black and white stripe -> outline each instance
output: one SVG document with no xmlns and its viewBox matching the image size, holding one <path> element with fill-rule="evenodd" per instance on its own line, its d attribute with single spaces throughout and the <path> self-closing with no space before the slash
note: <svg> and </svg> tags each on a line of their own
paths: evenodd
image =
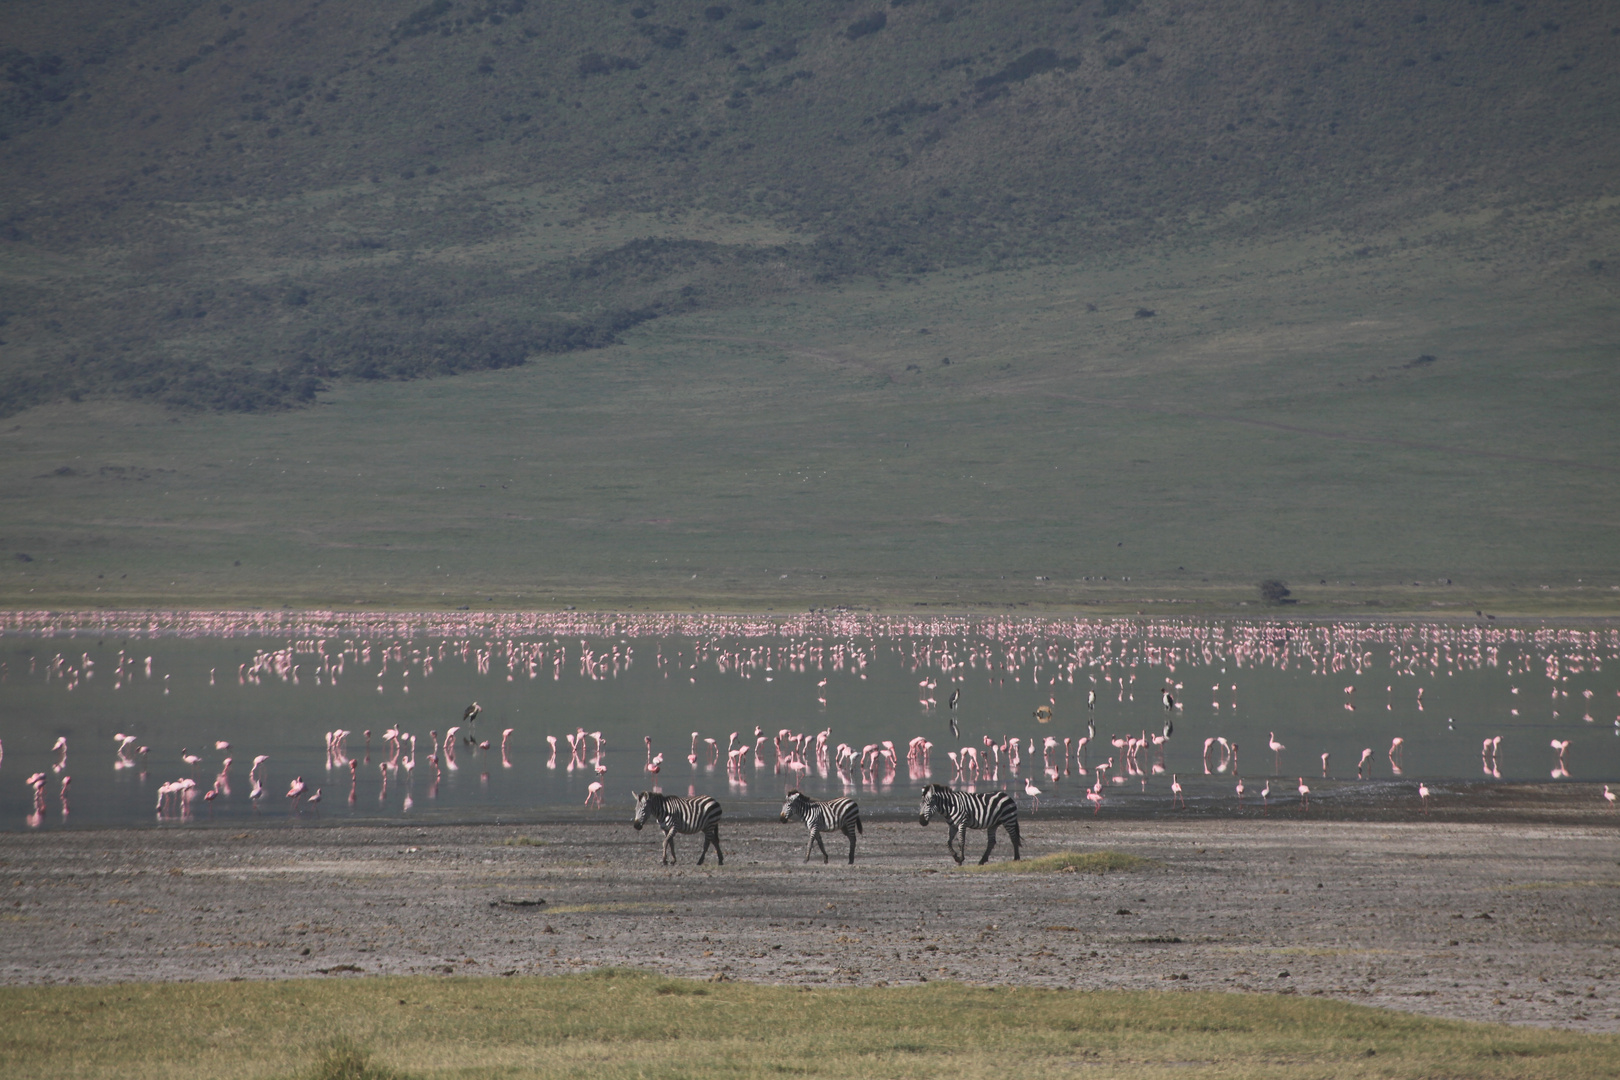
<svg viewBox="0 0 1620 1080">
<path fill-rule="evenodd" d="M 663 863 L 675 863 L 674 839 L 677 834 L 704 833 L 704 845 L 697 862 L 701 865 L 712 843 L 718 862 L 723 866 L 724 860 L 719 837 L 719 823 L 722 812 L 719 803 L 711 796 L 675 797 L 655 792 L 641 792 L 636 795 L 636 811 L 631 825 L 639 831 L 650 817 L 656 822 L 664 834 Z"/>
<path fill-rule="evenodd" d="M 970 793 L 932 783 L 923 789 L 919 811 L 919 823 L 926 827 L 935 813 L 945 817 L 949 825 L 948 848 L 958 865 L 964 861 L 966 852 L 966 830 L 983 828 L 987 833 L 987 845 L 979 865 L 986 863 L 995 845 L 997 828 L 1005 828 L 1014 848 L 1014 860 L 1020 860 L 1020 837 L 1016 802 L 1007 792 L 999 790 L 986 793 Z M 961 854 L 957 850 L 956 841 L 959 833 L 961 837 Z"/>
<path fill-rule="evenodd" d="M 786 823 L 796 818 L 804 820 L 810 835 L 805 861 L 809 861 L 815 848 L 820 847 L 825 864 L 830 860 L 821 838 L 821 832 L 843 832 L 849 839 L 848 862 L 853 865 L 856 843 L 856 834 L 863 831 L 857 802 L 851 798 L 841 797 L 819 803 L 796 789 L 787 793 L 780 815 L 781 822 Z"/>
</svg>

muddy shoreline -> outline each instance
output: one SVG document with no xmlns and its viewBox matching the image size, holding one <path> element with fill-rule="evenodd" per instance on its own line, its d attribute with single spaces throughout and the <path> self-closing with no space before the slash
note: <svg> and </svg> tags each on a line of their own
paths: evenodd
<svg viewBox="0 0 1620 1080">
<path fill-rule="evenodd" d="M 1200 815 L 1134 820 L 1026 815 L 1024 857 L 1108 848 L 1153 860 L 1147 869 L 1106 873 L 969 873 L 946 857 L 944 829 L 894 819 L 869 821 L 854 864 L 805 864 L 802 826 L 732 820 L 723 827 L 726 865 L 692 863 L 699 845 L 680 837 L 677 866 L 660 866 L 657 834 L 614 820 L 533 825 L 411 825 L 112 830 L 0 835 L 0 985 L 432 974 L 548 974 L 621 964 L 679 976 L 825 985 L 897 985 L 929 980 L 1083 988 L 1184 989 L 1321 995 L 1430 1015 L 1598 1031 L 1620 1031 L 1620 816 L 1592 807 L 1590 793 L 1536 787 L 1450 819 L 1353 820 L 1285 813 L 1246 819 Z M 1004 839 L 994 860 L 1011 858 Z"/>
</svg>

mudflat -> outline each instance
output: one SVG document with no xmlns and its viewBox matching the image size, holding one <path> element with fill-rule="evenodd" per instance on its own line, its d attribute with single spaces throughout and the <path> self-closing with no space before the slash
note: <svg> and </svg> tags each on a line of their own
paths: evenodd
<svg viewBox="0 0 1620 1080">
<path fill-rule="evenodd" d="M 1574 814 L 1565 806 L 1556 820 L 1526 813 L 1497 820 L 1345 821 L 1278 812 L 1266 820 L 1205 818 L 1117 821 L 1025 815 L 1021 830 L 1026 861 L 1062 852 L 1116 851 L 1148 860 L 1127 871 L 1010 871 L 1012 846 L 1003 836 L 986 871 L 974 871 L 984 834 L 970 833 L 968 869 L 948 858 L 943 827 L 899 820 L 867 821 L 851 867 L 842 835 L 828 838 L 832 862 L 804 864 L 804 827 L 748 820 L 722 824 L 725 863 L 694 864 L 701 838 L 679 837 L 677 865 L 660 866 L 659 833 L 620 821 L 517 826 L 334 826 L 85 831 L 0 835 L 0 985 L 437 974 L 534 975 L 625 965 L 681 977 L 827 985 L 895 985 L 930 980 L 1084 988 L 1183 989 L 1318 995 L 1435 1016 L 1609 1032 L 1620 1030 L 1620 818 L 1601 808 Z"/>
</svg>

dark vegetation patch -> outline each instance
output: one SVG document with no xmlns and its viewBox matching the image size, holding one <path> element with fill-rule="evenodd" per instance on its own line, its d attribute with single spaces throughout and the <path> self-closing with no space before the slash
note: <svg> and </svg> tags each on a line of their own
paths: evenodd
<svg viewBox="0 0 1620 1080">
<path fill-rule="evenodd" d="M 845 36 L 851 41 L 874 34 L 886 28 L 887 24 L 887 14 L 882 11 L 876 11 L 858 19 L 847 26 Z"/>
<path fill-rule="evenodd" d="M 578 74 L 582 77 L 599 74 L 608 74 L 619 71 L 631 71 L 638 70 L 640 66 L 638 62 L 628 57 L 616 55 L 608 55 L 598 52 L 590 52 L 581 56 L 577 64 Z"/>
<path fill-rule="evenodd" d="M 1259 584 L 1258 589 L 1262 598 L 1266 603 L 1274 605 L 1296 604 L 1297 600 L 1291 597 L 1291 591 L 1284 582 L 1274 579 L 1269 579 Z"/>
<path fill-rule="evenodd" d="M 1081 61 L 1078 57 L 1063 59 L 1051 48 L 1042 47 L 1028 51 L 999 70 L 976 81 L 975 87 L 982 92 L 1005 84 L 1021 82 L 1039 74 L 1056 69 L 1072 70 L 1080 66 Z"/>
</svg>

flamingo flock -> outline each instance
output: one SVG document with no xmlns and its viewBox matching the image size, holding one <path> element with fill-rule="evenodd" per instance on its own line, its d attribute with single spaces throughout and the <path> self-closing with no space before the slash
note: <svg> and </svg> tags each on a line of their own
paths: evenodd
<svg viewBox="0 0 1620 1080">
<path fill-rule="evenodd" d="M 463 663 L 483 677 L 515 683 L 574 674 L 597 683 L 619 678 L 650 657 L 654 674 L 665 680 L 731 679 L 812 687 L 816 707 L 832 709 L 881 664 L 897 662 L 912 673 L 919 717 L 936 716 L 937 698 L 948 698 L 938 731 L 954 784 L 1020 784 L 1032 807 L 1071 777 L 1086 777 L 1086 801 L 1099 813 L 1106 793 L 1129 783 L 1143 794 L 1164 772 L 1176 725 L 1236 719 L 1242 673 L 1262 667 L 1342 680 L 1344 709 L 1392 711 L 1400 677 L 1421 680 L 1485 671 L 1512 684 L 1504 724 L 1530 710 L 1534 680 L 1541 679 L 1551 719 L 1598 723 L 1600 692 L 1579 682 L 1620 658 L 1620 633 L 1610 630 L 1431 624 L 1212 622 L 1189 619 L 1055 619 L 874 616 L 848 612 L 746 617 L 687 615 L 264 612 L 94 613 L 0 612 L 0 632 L 43 642 L 87 634 L 273 639 L 285 646 L 256 647 L 236 671 L 238 686 L 289 685 L 328 688 L 356 678 L 383 694 L 405 694 L 447 663 Z M 831 725 L 805 730 L 751 728 L 692 737 L 687 764 L 694 771 L 723 769 L 736 790 L 766 767 L 799 781 L 812 772 L 851 786 L 891 784 L 901 770 L 900 741 L 910 778 L 931 775 L 934 744 L 928 737 L 833 739 Z M 384 798 L 391 782 L 411 801 L 419 740 L 430 743 L 431 798 L 444 776 L 493 749 L 494 739 L 472 734 L 484 708 L 474 701 L 442 735 L 430 730 L 425 739 L 390 727 L 376 764 Z M 1037 722 L 1064 725 L 1076 714 L 1088 720 L 1083 733 L 961 737 L 964 686 L 974 679 L 1024 692 Z M 210 757 L 205 744 L 198 751 L 160 748 L 162 758 L 185 766 L 157 800 L 160 816 L 187 818 L 197 800 L 210 804 L 232 798 L 231 757 Z M 607 766 L 603 733 L 580 730 L 547 737 L 550 768 L 584 769 L 604 785 Z M 1159 695 L 1164 730 L 1109 735 L 1101 744 L 1094 726 L 1099 706 L 1135 702 L 1138 691 Z M 98 678 L 97 660 L 82 650 L 30 657 L 27 674 L 72 693 Z M 103 660 L 99 683 L 122 693 L 147 680 L 171 691 L 159 658 L 128 647 Z M 372 738 L 340 729 L 327 733 L 327 770 L 349 772 L 349 802 L 356 802 L 361 763 L 372 763 Z M 1237 740 L 1211 733 L 1203 742 L 1203 773 L 1231 776 L 1240 804 L 1244 795 Z M 136 735 L 116 734 L 113 769 L 147 772 L 150 749 Z M 1186 684 L 1203 669 L 1213 694 L 1208 715 L 1189 718 Z M 1503 735 L 1482 741 L 1481 772 L 1500 779 Z M 1570 737 L 1552 739 L 1552 780 L 1570 779 Z M 667 777 L 671 763 L 647 734 L 643 776 Z M 249 802 L 261 806 L 269 782 L 263 754 L 248 774 Z M 40 773 L 67 780 L 68 738 L 63 735 Z M 1282 776 L 1281 756 L 1301 733 L 1268 731 L 1274 776 Z M 1406 775 L 1405 736 L 1394 736 L 1385 755 L 1393 778 Z M 320 785 L 287 794 L 292 815 L 319 804 Z M 1406 700 L 1419 714 L 1434 703 L 1421 682 Z M 1170 773 L 1169 804 L 1180 809 L 1187 802 L 1177 773 Z M 513 727 L 498 740 L 501 766 L 510 770 Z M 1361 750 L 1357 779 L 1373 779 L 1373 749 Z M 1318 748 L 1322 777 L 1331 776 L 1329 753 Z M 48 807 L 30 775 L 31 805 Z"/>
</svg>

